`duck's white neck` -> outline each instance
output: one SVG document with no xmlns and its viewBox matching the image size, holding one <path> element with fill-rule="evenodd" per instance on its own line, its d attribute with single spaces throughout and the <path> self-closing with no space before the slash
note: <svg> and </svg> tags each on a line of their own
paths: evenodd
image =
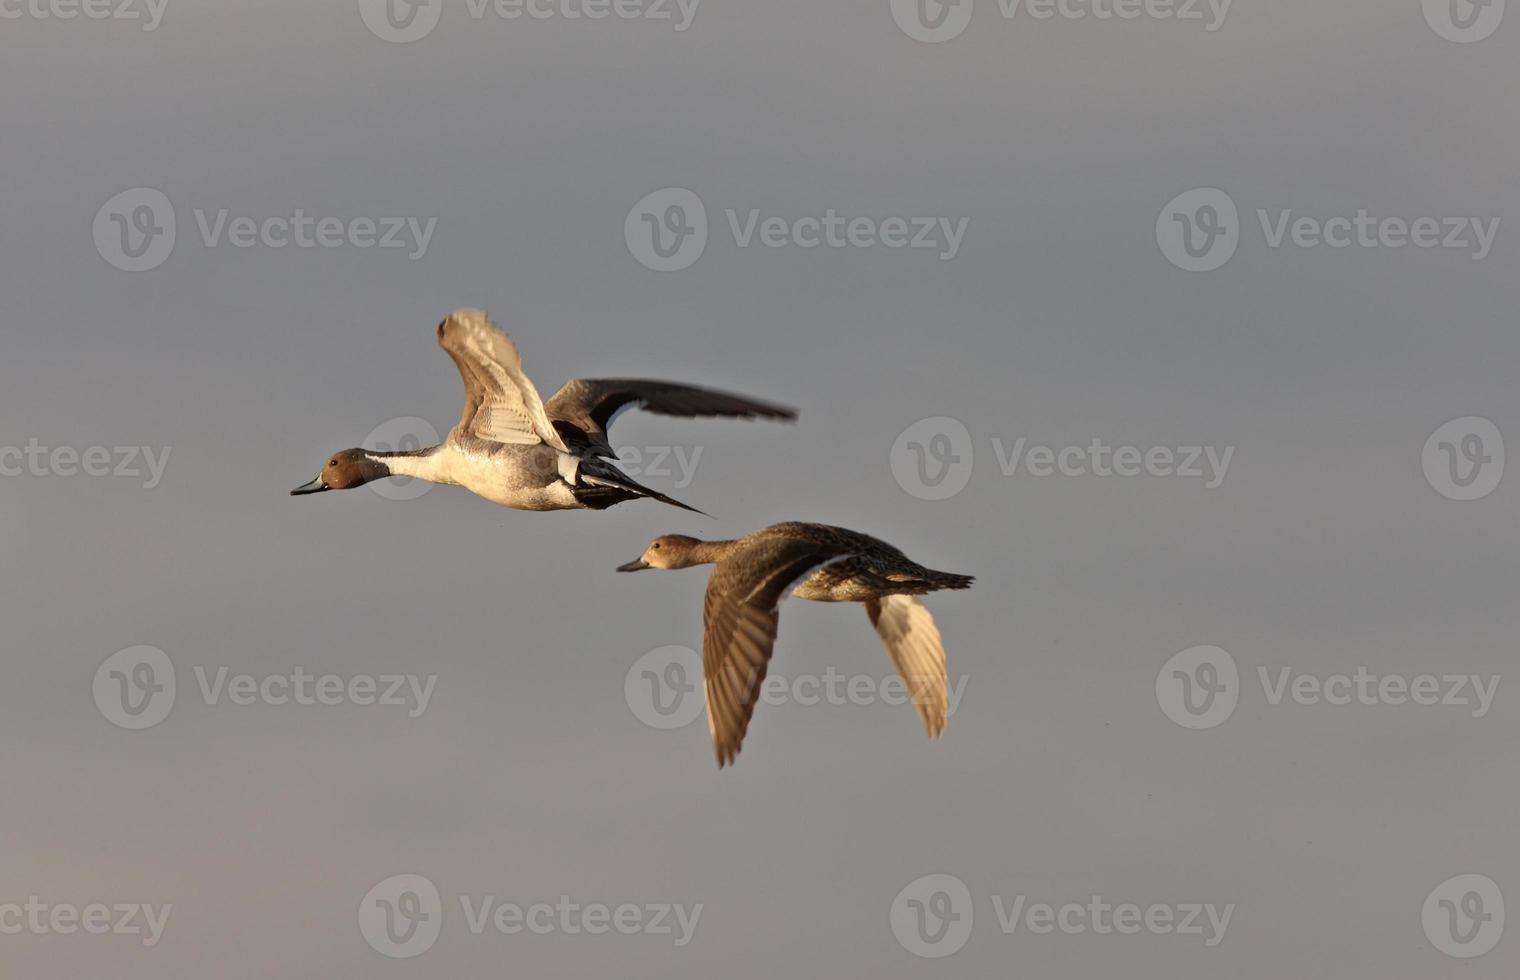
<svg viewBox="0 0 1520 980">
<path fill-rule="evenodd" d="M 411 477 L 435 483 L 448 483 L 453 482 L 447 477 L 444 455 L 435 448 L 433 451 L 425 451 L 420 454 L 388 455 L 377 453 L 366 453 L 372 460 L 387 467 L 393 476 Z"/>
</svg>

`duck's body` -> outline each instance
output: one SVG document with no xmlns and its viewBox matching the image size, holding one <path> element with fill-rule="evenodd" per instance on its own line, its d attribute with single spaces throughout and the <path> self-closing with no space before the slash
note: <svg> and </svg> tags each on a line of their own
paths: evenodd
<svg viewBox="0 0 1520 980">
<path fill-rule="evenodd" d="M 801 542 L 837 556 L 797 583 L 789 593 L 792 597 L 821 602 L 867 602 L 893 595 L 919 594 L 943 588 L 965 588 L 971 583 L 968 577 L 934 571 L 914 562 L 894 546 L 871 536 L 834 526 L 799 522 L 785 522 L 768 527 L 737 542 L 736 553 L 761 542 L 777 539 Z M 964 579 L 965 585 L 949 584 Z"/>
<path fill-rule="evenodd" d="M 780 603 L 787 594 L 819 602 L 862 602 L 932 739 L 942 733 L 948 708 L 944 651 L 940 634 L 928 610 L 915 596 L 938 590 L 970 588 L 973 577 L 932 570 L 909 559 L 899 549 L 869 535 L 829 525 L 789 522 L 771 526 L 739 539 L 709 542 L 673 534 L 656 539 L 638 560 L 620 567 L 620 571 L 660 568 L 675 569 L 713 563 L 704 602 L 703 668 L 710 730 L 720 768 L 734 760 L 740 750 L 775 643 Z"/>
<path fill-rule="evenodd" d="M 795 419 L 793 410 L 741 396 L 677 383 L 630 379 L 572 380 L 545 403 L 522 370 L 518 348 L 480 310 L 458 310 L 438 327 L 438 341 L 459 369 L 465 387 L 465 407 L 460 420 L 441 444 L 412 452 L 389 453 L 360 449 L 345 450 L 331 458 L 317 479 L 292 492 L 297 495 L 352 488 L 389 476 L 411 477 L 440 484 L 461 486 L 494 503 L 521 510 L 604 509 L 625 500 L 648 497 L 688 510 L 694 509 L 633 481 L 610 461 L 615 455 L 606 432 L 620 411 L 636 406 L 669 416 Z"/>
<path fill-rule="evenodd" d="M 489 501 L 515 509 L 537 511 L 588 508 L 587 498 L 577 496 L 576 490 L 589 491 L 591 487 L 578 487 L 559 472 L 564 453 L 542 444 L 528 446 L 494 443 L 460 437 L 456 430 L 440 445 L 415 453 L 374 455 L 386 461 L 392 475 L 411 477 L 438 484 L 460 486 Z M 618 499 L 631 499 L 632 493 Z"/>
</svg>

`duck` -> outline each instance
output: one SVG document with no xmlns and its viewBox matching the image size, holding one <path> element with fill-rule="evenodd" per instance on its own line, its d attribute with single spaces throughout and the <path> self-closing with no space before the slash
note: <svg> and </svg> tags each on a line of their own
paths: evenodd
<svg viewBox="0 0 1520 980">
<path fill-rule="evenodd" d="M 460 309 L 451 314 L 437 326 L 437 341 L 456 365 L 464 383 L 463 415 L 440 444 L 413 451 L 387 452 L 352 447 L 330 456 L 315 479 L 291 491 L 292 497 L 352 489 L 389 477 L 410 477 L 438 484 L 460 486 L 495 504 L 526 511 L 604 509 L 628 500 L 650 498 L 697 514 L 703 512 L 638 483 L 615 466 L 607 431 L 621 413 L 636 406 L 657 414 L 678 417 L 719 417 L 796 421 L 795 409 L 736 394 L 673 382 L 637 379 L 571 379 L 545 402 L 525 373 L 517 345 L 480 309 Z"/>
<path fill-rule="evenodd" d="M 975 577 L 927 569 L 884 541 L 856 531 L 818 523 L 786 522 L 775 524 L 738 539 L 707 541 L 673 533 L 655 538 L 638 559 L 617 567 L 620 572 L 713 565 L 704 597 L 703 671 L 709 729 L 719 769 L 732 764 L 740 752 L 776 641 L 780 602 L 788 595 L 816 602 L 862 602 L 931 739 L 943 734 L 948 708 L 946 665 L 942 637 L 930 612 L 917 596 L 937 591 L 969 589 Z"/>
</svg>

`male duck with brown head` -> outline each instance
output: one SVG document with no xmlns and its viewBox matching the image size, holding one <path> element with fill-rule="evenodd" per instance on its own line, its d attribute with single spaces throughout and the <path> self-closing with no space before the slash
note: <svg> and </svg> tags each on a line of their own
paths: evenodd
<svg viewBox="0 0 1520 980">
<path fill-rule="evenodd" d="M 437 327 L 438 342 L 458 366 L 466 391 L 463 416 L 441 444 L 411 452 L 383 452 L 354 448 L 332 455 L 316 479 L 292 491 L 292 496 L 355 488 L 391 476 L 412 477 L 436 483 L 461 486 L 495 503 L 522 510 L 603 509 L 627 500 L 647 497 L 687 510 L 695 509 L 634 481 L 609 461 L 616 456 L 606 432 L 619 413 L 634 406 L 667 416 L 796 419 L 794 410 L 739 395 L 671 382 L 629 379 L 571 380 L 545 403 L 524 373 L 517 346 L 480 310 L 459 310 Z"/>
<path fill-rule="evenodd" d="M 720 768 L 734 761 L 742 745 L 776 640 L 780 603 L 786 595 L 822 602 L 862 602 L 932 739 L 944 729 L 948 707 L 945 657 L 941 636 L 929 611 L 915 596 L 944 589 L 969 589 L 973 577 L 932 570 L 910 560 L 899 549 L 868 535 L 828 525 L 790 522 L 777 524 L 739 539 L 709 542 L 681 535 L 666 535 L 654 540 L 640 558 L 617 569 L 627 573 L 649 568 L 680 569 L 713 563 L 704 600 L 703 670 L 709 726 Z"/>
</svg>

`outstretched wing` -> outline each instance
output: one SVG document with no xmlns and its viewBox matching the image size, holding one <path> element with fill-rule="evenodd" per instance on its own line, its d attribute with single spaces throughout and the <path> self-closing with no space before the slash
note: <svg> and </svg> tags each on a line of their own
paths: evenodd
<svg viewBox="0 0 1520 980">
<path fill-rule="evenodd" d="M 551 419 L 567 422 L 599 441 L 605 441 L 607 429 L 622 411 L 636 406 L 657 414 L 678 417 L 703 417 L 768 418 L 794 421 L 796 410 L 741 395 L 672 382 L 631 379 L 577 379 L 568 382 L 548 400 L 546 410 Z"/>
<path fill-rule="evenodd" d="M 515 345 L 481 310 L 460 310 L 452 314 L 438 328 L 439 343 L 459 369 L 465 388 L 465 403 L 459 426 L 461 433 L 489 442 L 533 445 L 541 442 L 566 452 L 567 447 L 549 420 L 538 392 L 522 370 L 521 357 Z"/>
<path fill-rule="evenodd" d="M 720 768 L 732 762 L 739 752 L 766 672 L 776 637 L 781 599 L 795 583 L 834 557 L 835 553 L 804 541 L 784 539 L 763 540 L 718 563 L 710 576 L 704 603 L 703 671 L 710 732 Z"/>
<path fill-rule="evenodd" d="M 944 729 L 948 708 L 946 663 L 941 636 L 929 610 L 916 598 L 906 595 L 890 595 L 883 598 L 870 600 L 865 603 L 868 616 L 879 635 L 893 664 L 901 677 L 931 739 L 939 736 Z"/>
</svg>

